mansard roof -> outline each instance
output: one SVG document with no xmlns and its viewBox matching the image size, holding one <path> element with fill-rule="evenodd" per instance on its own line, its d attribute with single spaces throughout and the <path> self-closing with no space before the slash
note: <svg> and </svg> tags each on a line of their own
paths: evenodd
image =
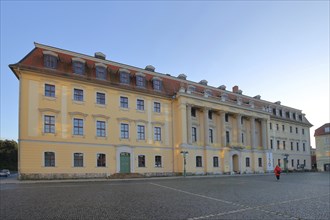
<svg viewBox="0 0 330 220">
<path fill-rule="evenodd" d="M 330 123 L 327 123 L 317 129 L 315 130 L 314 137 L 316 136 L 329 135 L 330 133 Z"/>
</svg>

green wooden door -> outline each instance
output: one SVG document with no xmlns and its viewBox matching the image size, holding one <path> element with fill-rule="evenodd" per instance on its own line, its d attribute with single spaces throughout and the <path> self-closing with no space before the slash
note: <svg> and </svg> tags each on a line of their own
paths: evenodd
<svg viewBox="0 0 330 220">
<path fill-rule="evenodd" d="M 130 153 L 122 152 L 120 155 L 120 173 L 130 173 Z"/>
</svg>

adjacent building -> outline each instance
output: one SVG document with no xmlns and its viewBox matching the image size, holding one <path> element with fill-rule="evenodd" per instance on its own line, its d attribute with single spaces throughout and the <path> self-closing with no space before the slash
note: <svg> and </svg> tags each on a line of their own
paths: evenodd
<svg viewBox="0 0 330 220">
<path fill-rule="evenodd" d="M 204 79 L 199 82 L 188 81 L 186 74 L 173 76 L 156 72 L 152 65 L 140 68 L 107 60 L 103 53 L 98 52 L 91 56 L 36 43 L 35 48 L 20 61 L 9 66 L 19 81 L 19 179 L 80 178 L 106 177 L 118 173 L 138 173 L 149 176 L 168 175 L 181 175 L 185 168 L 188 175 L 224 174 L 245 173 L 258 173 L 271 172 L 275 164 L 279 164 L 282 168 L 297 169 L 302 163 L 306 169 L 311 169 L 310 134 L 310 124 L 301 110 L 282 105 L 280 101 L 274 102 L 262 100 L 260 94 L 253 97 L 244 95 L 237 85 L 230 92 L 225 86 L 213 87 Z M 185 165 L 182 152 L 187 152 Z"/>
<path fill-rule="evenodd" d="M 315 137 L 316 151 L 316 157 L 317 169 L 320 171 L 330 171 L 330 123 L 327 123 L 315 130 L 314 137 Z"/>
</svg>

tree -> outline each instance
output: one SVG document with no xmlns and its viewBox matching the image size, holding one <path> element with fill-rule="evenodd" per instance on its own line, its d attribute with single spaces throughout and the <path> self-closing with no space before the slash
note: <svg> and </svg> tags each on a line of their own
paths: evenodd
<svg viewBox="0 0 330 220">
<path fill-rule="evenodd" d="M 4 140 L 0 140 L 0 168 L 3 169 L 7 169 L 17 171 L 18 169 L 18 145 L 16 141 L 12 140 L 6 140 L 8 139 Z"/>
</svg>

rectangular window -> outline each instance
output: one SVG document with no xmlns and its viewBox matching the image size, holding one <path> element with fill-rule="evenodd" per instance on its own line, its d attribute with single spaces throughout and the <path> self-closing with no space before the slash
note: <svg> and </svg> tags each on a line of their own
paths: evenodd
<svg viewBox="0 0 330 220">
<path fill-rule="evenodd" d="M 161 104 L 158 102 L 154 102 L 154 112 L 160 113 L 161 111 Z"/>
<path fill-rule="evenodd" d="M 129 125 L 124 123 L 121 123 L 121 139 L 128 139 L 129 137 Z"/>
<path fill-rule="evenodd" d="M 280 149 L 280 142 L 281 141 L 277 140 L 277 149 Z"/>
<path fill-rule="evenodd" d="M 303 151 L 306 151 L 305 147 L 305 143 L 303 143 Z"/>
<path fill-rule="evenodd" d="M 270 130 L 272 130 L 272 123 L 270 123 Z"/>
<path fill-rule="evenodd" d="M 298 158 L 297 161 L 297 167 L 300 163 L 299 159 Z"/>
<path fill-rule="evenodd" d="M 58 61 L 57 57 L 49 55 L 44 55 L 44 66 L 48 68 L 56 69 L 57 67 L 57 59 Z"/>
<path fill-rule="evenodd" d="M 241 117 L 241 125 L 245 124 L 244 123 L 244 117 Z"/>
<path fill-rule="evenodd" d="M 279 125 L 277 123 L 276 125 L 276 129 L 278 132 L 279 128 Z"/>
<path fill-rule="evenodd" d="M 244 144 L 244 133 L 241 133 L 241 143 Z"/>
<path fill-rule="evenodd" d="M 273 140 L 271 138 L 270 142 L 270 146 L 272 150 L 273 148 Z"/>
<path fill-rule="evenodd" d="M 219 167 L 219 158 L 216 156 L 214 156 L 213 159 L 213 167 Z"/>
<path fill-rule="evenodd" d="M 141 76 L 136 76 L 136 85 L 139 87 L 143 87 L 143 89 L 146 85 L 145 81 L 145 77 Z"/>
<path fill-rule="evenodd" d="M 138 140 L 145 140 L 145 126 L 141 125 L 138 125 L 137 128 L 137 136 Z"/>
<path fill-rule="evenodd" d="M 208 119 L 211 120 L 212 120 L 212 116 L 213 117 L 212 111 L 208 111 Z"/>
<path fill-rule="evenodd" d="M 212 143 L 213 143 L 213 129 L 209 129 L 209 142 Z"/>
<path fill-rule="evenodd" d="M 74 167 L 83 167 L 83 153 L 74 153 Z"/>
<path fill-rule="evenodd" d="M 162 167 L 162 160 L 161 156 L 155 156 L 155 167 Z"/>
<path fill-rule="evenodd" d="M 129 73 L 124 72 L 120 72 L 120 83 L 129 84 L 130 82 Z"/>
<path fill-rule="evenodd" d="M 106 155 L 101 153 L 99 154 L 97 154 L 97 167 L 106 167 Z"/>
<path fill-rule="evenodd" d="M 293 142 L 289 143 L 291 144 L 291 151 L 293 151 Z"/>
<path fill-rule="evenodd" d="M 297 141 L 296 146 L 297 151 L 299 151 L 299 143 Z"/>
<path fill-rule="evenodd" d="M 74 135 L 83 135 L 84 131 L 83 133 L 84 128 L 83 123 L 83 119 L 74 118 Z"/>
<path fill-rule="evenodd" d="M 85 73 L 85 63 L 77 61 L 74 61 L 73 64 L 73 69 L 75 74 L 84 75 Z"/>
<path fill-rule="evenodd" d="M 261 167 L 262 167 L 262 158 L 258 158 L 258 166 Z"/>
<path fill-rule="evenodd" d="M 298 128 L 296 126 L 296 134 L 298 134 Z"/>
<path fill-rule="evenodd" d="M 47 167 L 55 167 L 55 153 L 53 152 L 45 152 L 44 155 L 44 166 Z"/>
<path fill-rule="evenodd" d="M 292 133 L 292 126 L 290 126 L 290 133 Z"/>
<path fill-rule="evenodd" d="M 282 125 L 282 131 L 285 131 L 285 125 Z"/>
<path fill-rule="evenodd" d="M 229 122 L 229 116 L 226 112 L 225 117 L 225 122 Z"/>
<path fill-rule="evenodd" d="M 105 121 L 97 121 L 97 136 L 100 137 L 105 137 L 106 135 L 106 125 Z"/>
<path fill-rule="evenodd" d="M 294 159 L 292 159 L 291 162 L 291 166 L 294 167 Z"/>
<path fill-rule="evenodd" d="M 286 143 L 287 142 L 283 141 L 283 150 L 287 149 L 286 148 Z"/>
<path fill-rule="evenodd" d="M 196 117 L 196 109 L 195 108 L 191 108 L 191 115 L 192 117 Z"/>
<path fill-rule="evenodd" d="M 196 127 L 192 127 L 192 141 L 195 142 L 197 141 L 197 128 Z"/>
<path fill-rule="evenodd" d="M 248 157 L 246 157 L 246 167 L 250 167 L 250 158 Z"/>
<path fill-rule="evenodd" d="M 161 81 L 159 80 L 153 80 L 153 86 L 154 90 L 156 90 L 160 91 L 161 89 Z"/>
<path fill-rule="evenodd" d="M 138 158 L 138 167 L 145 167 L 145 155 L 139 155 Z"/>
<path fill-rule="evenodd" d="M 55 116 L 53 116 L 45 115 L 44 118 L 44 133 L 55 133 Z"/>
<path fill-rule="evenodd" d="M 304 136 L 305 132 L 304 129 L 302 129 L 302 133 Z"/>
<path fill-rule="evenodd" d="M 154 140 L 157 141 L 161 141 L 161 128 L 159 127 L 154 127 Z"/>
<path fill-rule="evenodd" d="M 122 95 L 120 98 L 120 107 L 123 108 L 128 108 L 128 97 L 124 97 Z"/>
<path fill-rule="evenodd" d="M 278 159 L 278 166 L 281 166 L 281 159 Z"/>
<path fill-rule="evenodd" d="M 97 79 L 106 80 L 106 68 L 105 68 L 101 66 L 96 66 L 96 77 Z"/>
<path fill-rule="evenodd" d="M 137 100 L 137 110 L 144 111 L 144 100 L 138 99 Z"/>
<path fill-rule="evenodd" d="M 229 131 L 226 131 L 226 144 L 229 144 L 230 142 L 230 135 Z"/>
<path fill-rule="evenodd" d="M 196 167 L 202 167 L 202 156 L 196 156 Z"/>
<path fill-rule="evenodd" d="M 45 96 L 50 97 L 55 97 L 55 85 L 45 84 Z"/>
<path fill-rule="evenodd" d="M 105 93 L 103 93 L 97 92 L 96 95 L 96 103 L 98 104 L 105 105 Z"/>
<path fill-rule="evenodd" d="M 79 89 L 74 89 L 74 100 L 77 101 L 84 101 L 84 97 L 83 90 Z"/>
<path fill-rule="evenodd" d="M 306 160 L 304 160 L 304 166 L 306 166 Z"/>
</svg>

